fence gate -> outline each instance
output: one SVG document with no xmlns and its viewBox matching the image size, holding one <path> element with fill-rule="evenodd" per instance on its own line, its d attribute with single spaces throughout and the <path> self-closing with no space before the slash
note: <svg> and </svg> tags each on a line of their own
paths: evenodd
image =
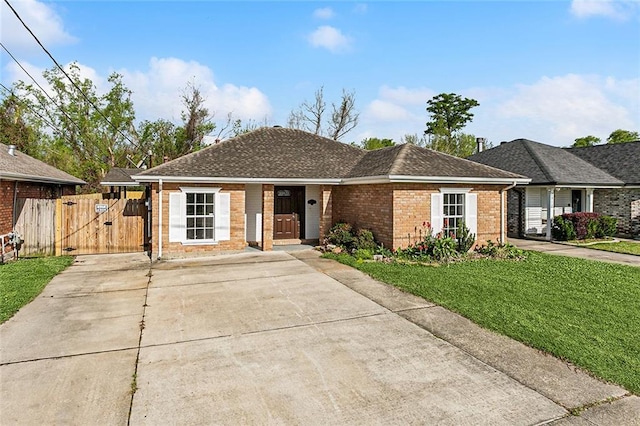
<svg viewBox="0 0 640 426">
<path fill-rule="evenodd" d="M 145 222 L 147 210 L 144 203 L 145 199 L 116 199 L 88 198 L 80 196 L 65 196 L 58 200 L 56 219 L 56 253 L 77 255 L 137 252 L 145 250 Z"/>
</svg>

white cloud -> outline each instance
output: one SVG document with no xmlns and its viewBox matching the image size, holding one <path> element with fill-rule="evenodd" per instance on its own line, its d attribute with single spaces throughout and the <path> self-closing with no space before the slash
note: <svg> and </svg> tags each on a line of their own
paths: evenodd
<svg viewBox="0 0 640 426">
<path fill-rule="evenodd" d="M 349 37 L 345 36 L 340 30 L 330 26 L 321 26 L 309 35 L 308 40 L 313 47 L 318 47 L 325 48 L 333 53 L 343 52 L 350 48 L 352 41 Z"/>
<path fill-rule="evenodd" d="M 237 86 L 228 82 L 220 87 L 215 82 L 212 70 L 206 66 L 194 61 L 186 61 L 176 58 L 154 58 L 150 60 L 148 69 L 144 71 L 123 69 L 118 71 L 122 75 L 125 85 L 133 91 L 132 98 L 136 111 L 138 120 L 146 119 L 153 120 L 160 118 L 176 121 L 180 119 L 181 108 L 180 97 L 188 83 L 192 83 L 199 89 L 206 100 L 205 105 L 211 113 L 215 113 L 215 117 L 222 120 L 231 112 L 235 118 L 246 120 L 250 119 L 261 121 L 266 117 L 271 115 L 271 108 L 268 98 L 258 89 L 254 87 Z"/>
<path fill-rule="evenodd" d="M 394 102 L 401 105 L 420 105 L 425 106 L 427 101 L 433 97 L 436 93 L 432 90 L 427 88 L 414 88 L 412 89 L 401 86 L 394 88 L 385 85 L 380 88 L 379 93 L 380 97 L 386 100 Z"/>
<path fill-rule="evenodd" d="M 639 11 L 639 6 L 636 0 L 573 0 L 571 4 L 571 13 L 578 18 L 587 18 L 597 16 L 605 17 L 620 20 L 625 20 L 635 15 Z"/>
<path fill-rule="evenodd" d="M 11 62 L 5 67 L 8 85 L 21 80 L 27 84 L 38 85 L 51 94 L 50 87 L 43 75 L 45 69 L 32 64 L 27 61 L 21 61 L 22 66 L 28 73 L 28 74 L 14 62 Z M 104 94 L 108 89 L 106 79 L 100 76 L 96 70 L 86 65 L 76 63 L 79 69 L 78 73 L 81 80 L 86 79 L 90 79 L 94 84 L 99 95 Z M 70 70 L 70 63 L 63 66 L 67 74 Z M 63 81 L 68 84 L 68 80 L 63 75 Z"/>
<path fill-rule="evenodd" d="M 15 10 L 38 38 L 47 48 L 54 45 L 75 43 L 76 39 L 65 31 L 62 19 L 56 12 L 52 6 L 35 0 L 20 0 L 11 2 Z M 34 39 L 24 27 L 6 4 L 2 2 L 0 6 L 1 40 L 16 55 L 18 51 L 22 54 L 39 50 L 40 48 Z"/>
<path fill-rule="evenodd" d="M 558 146 L 568 146 L 578 137 L 589 135 L 597 136 L 604 140 L 614 130 L 618 128 L 633 130 L 640 128 L 640 102 L 636 96 L 629 96 L 628 93 L 638 93 L 640 89 L 640 79 L 618 81 L 612 78 L 569 74 L 564 76 L 544 77 L 532 84 L 517 85 L 505 99 L 489 104 L 486 112 L 492 118 L 481 126 L 492 132 L 498 131 L 502 133 L 501 140 L 505 140 L 523 137 Z"/>
<path fill-rule="evenodd" d="M 313 15 L 315 18 L 322 19 L 330 19 L 334 17 L 334 11 L 329 7 L 324 7 L 326 8 L 321 8 L 314 10 Z"/>
</svg>

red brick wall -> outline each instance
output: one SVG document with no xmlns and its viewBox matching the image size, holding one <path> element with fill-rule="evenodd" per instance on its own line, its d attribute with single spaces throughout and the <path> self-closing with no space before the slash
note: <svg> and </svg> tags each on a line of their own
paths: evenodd
<svg viewBox="0 0 640 426">
<path fill-rule="evenodd" d="M 355 226 L 372 230 L 377 240 L 390 248 L 405 247 L 414 242 L 419 238 L 423 223 L 431 221 L 431 193 L 440 192 L 440 188 L 472 188 L 472 192 L 478 193 L 477 230 L 477 242 L 483 245 L 487 240 L 498 241 L 500 237 L 500 190 L 506 185 L 431 184 L 396 184 L 351 185 L 335 187 L 333 200 L 333 222 L 344 221 Z"/>
<path fill-rule="evenodd" d="M 203 254 L 242 250 L 246 247 L 245 234 L 245 193 L 244 184 L 193 184 L 163 183 L 162 224 L 162 258 L 180 257 L 192 254 Z M 169 242 L 169 193 L 174 192 L 180 192 L 180 187 L 194 187 L 196 186 L 221 188 L 221 191 L 230 193 L 231 225 L 230 233 L 231 239 L 227 241 L 222 241 L 217 244 L 205 245 L 184 245 L 178 242 Z M 152 187 L 152 237 L 153 257 L 157 257 L 159 249 L 158 228 L 159 221 L 158 210 L 159 197 L 158 184 L 154 183 Z"/>
<path fill-rule="evenodd" d="M 273 244 L 274 209 L 274 185 L 266 185 L 262 185 L 262 238 L 261 247 L 263 251 L 268 251 L 272 250 Z"/>
<path fill-rule="evenodd" d="M 321 185 L 319 190 L 320 194 L 319 200 L 318 200 L 320 207 L 319 233 L 320 244 L 333 224 L 333 213 L 334 209 L 333 205 L 334 193 L 334 188 L 338 188 L 328 185 Z"/>
<path fill-rule="evenodd" d="M 39 183 L 21 181 L 17 181 L 17 198 L 55 199 L 62 195 L 71 195 L 75 194 L 75 186 Z M 0 180 L 0 234 L 5 234 L 11 231 L 13 227 L 13 210 L 15 181 L 4 180 Z"/>
<path fill-rule="evenodd" d="M 372 231 L 377 241 L 389 248 L 393 247 L 393 187 L 389 184 L 374 184 L 370 185 L 349 185 L 333 187 L 333 224 L 340 221 L 349 223 L 358 228 L 365 228 Z"/>
</svg>

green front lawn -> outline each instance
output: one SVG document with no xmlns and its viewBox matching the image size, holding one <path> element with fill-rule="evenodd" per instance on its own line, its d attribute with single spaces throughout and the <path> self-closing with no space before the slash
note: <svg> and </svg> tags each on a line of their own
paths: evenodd
<svg viewBox="0 0 640 426">
<path fill-rule="evenodd" d="M 21 259 L 4 264 L 0 264 L 0 323 L 4 322 L 10 318 L 22 307 L 34 299 L 54 276 L 61 272 L 73 262 L 73 257 L 69 256 L 64 256 L 60 257 L 52 257 L 28 259 Z"/>
<path fill-rule="evenodd" d="M 612 252 L 629 254 L 636 255 L 640 256 L 640 242 L 619 241 L 614 243 L 603 243 L 581 246 L 582 247 Z"/>
<path fill-rule="evenodd" d="M 328 255 L 376 278 L 436 303 L 460 314 L 485 327 L 567 360 L 590 371 L 601 378 L 620 384 L 635 394 L 640 394 L 640 268 L 539 253 L 529 252 L 528 259 L 521 261 L 482 260 L 456 263 L 446 266 L 428 266 L 373 262 L 359 262 L 347 255 Z"/>
</svg>

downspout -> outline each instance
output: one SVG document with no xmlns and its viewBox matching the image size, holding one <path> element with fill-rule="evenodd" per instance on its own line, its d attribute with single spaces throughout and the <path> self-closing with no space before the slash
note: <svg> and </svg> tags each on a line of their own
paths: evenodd
<svg viewBox="0 0 640 426">
<path fill-rule="evenodd" d="M 161 178 L 159 180 L 158 215 L 158 251 L 157 260 L 160 260 L 162 256 L 162 233 L 163 217 L 162 213 L 163 199 L 163 182 Z"/>
<path fill-rule="evenodd" d="M 506 239 L 505 232 L 505 220 L 506 222 L 505 213 L 505 206 L 504 193 L 511 189 L 515 187 L 517 183 L 515 181 L 514 183 L 500 191 L 500 241 L 503 245 Z"/>
<path fill-rule="evenodd" d="M 15 228 L 17 220 L 17 197 L 18 187 L 18 183 L 17 179 L 14 183 L 13 205 L 12 212 L 12 227 L 11 232 L 15 231 Z"/>
</svg>

